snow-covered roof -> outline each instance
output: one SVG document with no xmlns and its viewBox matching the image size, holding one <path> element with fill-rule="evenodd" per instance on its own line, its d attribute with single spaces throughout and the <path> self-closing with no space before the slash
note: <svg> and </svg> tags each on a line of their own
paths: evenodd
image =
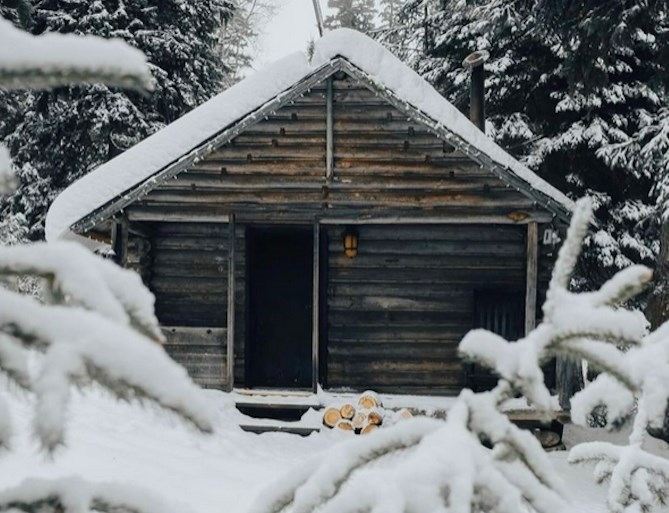
<svg viewBox="0 0 669 513">
<path fill-rule="evenodd" d="M 464 146 L 486 157 L 506 177 L 545 200 L 545 205 L 569 214 L 573 209 L 572 201 L 511 156 L 484 134 L 428 83 L 380 44 L 361 33 L 348 29 L 339 29 L 328 33 L 316 43 L 312 60 L 300 52 L 289 55 L 231 87 L 169 125 L 88 174 L 70 186 L 57 197 L 46 216 L 46 240 L 54 240 L 68 235 L 74 225 L 111 204 L 118 210 L 133 200 L 128 196 L 141 185 L 150 190 L 158 175 L 176 167 L 195 152 L 209 147 L 216 136 L 270 102 L 279 102 L 297 84 L 320 72 L 326 71 L 334 62 L 342 60 L 365 76 L 372 85 L 391 95 L 429 120 L 435 129 L 450 133 Z"/>
</svg>

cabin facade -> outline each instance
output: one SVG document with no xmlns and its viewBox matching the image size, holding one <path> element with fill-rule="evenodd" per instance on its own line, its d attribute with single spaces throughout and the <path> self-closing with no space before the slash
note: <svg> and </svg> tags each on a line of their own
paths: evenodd
<svg viewBox="0 0 669 513">
<path fill-rule="evenodd" d="M 571 208 L 570 201 L 503 152 L 425 82 L 378 45 L 355 31 L 339 30 L 318 41 L 315 59 L 293 56 L 225 92 L 75 183 L 58 198 L 48 215 L 47 236 L 51 239 L 74 234 L 111 244 L 119 264 L 136 270 L 156 296 L 156 312 L 167 338 L 165 348 L 202 386 L 223 389 L 374 389 L 381 392 L 440 394 L 457 393 L 463 386 L 484 387 L 487 374 L 459 360 L 456 346 L 468 330 L 480 326 L 517 339 L 537 323 L 556 248 Z"/>
</svg>

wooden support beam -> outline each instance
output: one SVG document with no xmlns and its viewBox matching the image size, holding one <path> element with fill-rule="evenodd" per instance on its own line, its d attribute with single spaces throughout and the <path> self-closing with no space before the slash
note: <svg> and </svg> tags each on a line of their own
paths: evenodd
<svg viewBox="0 0 669 513">
<path fill-rule="evenodd" d="M 114 222 L 112 226 L 112 246 L 114 253 L 114 261 L 122 267 L 125 267 L 128 258 L 128 236 L 129 232 L 128 227 L 128 220 L 125 216 L 122 218 Z"/>
<path fill-rule="evenodd" d="M 535 221 L 527 224 L 527 238 L 526 281 L 525 310 L 525 333 L 527 334 L 535 328 L 536 322 L 537 283 L 538 275 L 538 225 Z"/>
<path fill-rule="evenodd" d="M 377 216 L 365 215 L 359 215 L 355 217 L 349 216 L 337 216 L 333 214 L 331 217 L 322 217 L 319 223 L 329 225 L 352 224 L 372 224 L 376 225 L 393 224 L 477 224 L 522 225 L 537 224 L 537 222 L 550 222 L 552 215 L 541 212 L 537 212 L 525 220 L 519 221 L 510 220 L 507 216 L 499 215 L 460 215 L 440 216 L 438 217 L 426 215 L 398 216 L 381 214 Z"/>
<path fill-rule="evenodd" d="M 229 225 L 228 281 L 227 286 L 227 346 L 226 350 L 227 380 L 227 390 L 232 391 L 234 384 L 234 360 L 235 324 L 235 261 L 236 257 L 235 244 L 235 216 L 230 214 Z"/>
<path fill-rule="evenodd" d="M 320 301 L 320 225 L 317 220 L 313 227 L 313 263 L 312 278 L 313 282 L 312 293 L 312 387 L 315 394 L 317 392 L 319 381 L 319 336 L 320 314 L 319 309 Z"/>
<path fill-rule="evenodd" d="M 334 103 L 333 78 L 329 77 L 327 80 L 326 105 L 326 180 L 329 182 L 333 180 L 334 176 Z"/>
<path fill-rule="evenodd" d="M 186 210 L 179 210 L 177 206 L 173 205 L 166 207 L 144 207 L 134 206 L 128 209 L 128 218 L 130 221 L 153 222 L 184 222 L 197 223 L 206 222 L 227 223 L 230 217 L 229 215 L 210 210 L 193 212 Z"/>
</svg>

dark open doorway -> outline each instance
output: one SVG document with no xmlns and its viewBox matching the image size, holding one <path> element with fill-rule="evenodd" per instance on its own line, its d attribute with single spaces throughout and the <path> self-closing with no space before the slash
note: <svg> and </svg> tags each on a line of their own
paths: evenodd
<svg viewBox="0 0 669 513">
<path fill-rule="evenodd" d="M 311 229 L 287 227 L 259 228 L 248 228 L 247 237 L 248 316 L 249 323 L 247 347 L 247 376 L 252 387 L 312 388 L 312 302 L 313 280 L 313 234 Z"/>
</svg>

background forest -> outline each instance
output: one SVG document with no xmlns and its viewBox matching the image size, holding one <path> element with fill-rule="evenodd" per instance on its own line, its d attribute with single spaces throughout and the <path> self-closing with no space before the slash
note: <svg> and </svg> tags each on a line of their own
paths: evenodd
<svg viewBox="0 0 669 513">
<path fill-rule="evenodd" d="M 588 237 L 577 286 L 583 289 L 596 287 L 618 270 L 637 262 L 654 266 L 660 250 L 661 214 L 668 199 L 665 175 L 669 165 L 669 119 L 668 98 L 669 24 L 666 1 L 576 2 L 569 0 L 327 0 L 325 28 L 352 27 L 378 39 L 422 75 L 462 111 L 468 111 L 469 79 L 461 61 L 474 50 L 488 50 L 486 93 L 487 133 L 506 149 L 555 186 L 576 198 L 587 194 L 594 198 L 599 228 Z M 210 0 L 195 2 L 140 0 L 116 1 L 0 0 L 0 14 L 34 34 L 54 31 L 122 38 L 147 54 L 157 86 L 150 96 L 102 85 L 63 87 L 41 92 L 0 92 L 0 139 L 9 147 L 22 186 L 0 203 L 0 232 L 4 242 L 42 239 L 45 212 L 56 195 L 73 181 L 240 79 L 251 66 L 260 27 L 269 21 L 276 5 L 270 0 Z M 653 323 L 664 317 L 663 266 L 658 266 L 659 278 L 649 312 Z"/>
</svg>

